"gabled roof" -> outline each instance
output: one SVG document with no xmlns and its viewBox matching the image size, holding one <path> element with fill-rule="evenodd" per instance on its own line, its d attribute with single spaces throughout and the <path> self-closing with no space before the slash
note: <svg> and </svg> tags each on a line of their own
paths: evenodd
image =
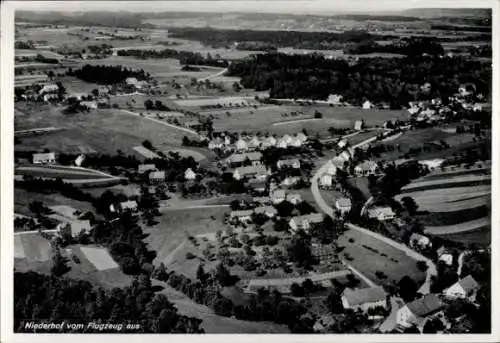
<svg viewBox="0 0 500 343">
<path fill-rule="evenodd" d="M 300 166 L 300 161 L 298 159 L 294 158 L 295 159 L 288 159 L 280 160 L 276 163 L 282 166 L 291 166 L 295 164 L 299 164 Z"/>
<path fill-rule="evenodd" d="M 265 196 L 263 197 L 255 197 L 253 198 L 253 202 L 260 203 L 269 203 L 271 201 L 270 197 Z"/>
<path fill-rule="evenodd" d="M 318 223 L 323 222 L 324 218 L 323 214 L 317 213 L 313 213 L 311 214 L 299 216 L 296 216 L 291 219 L 292 220 L 297 223 L 301 223 L 301 224 L 306 221 L 307 221 L 310 223 Z"/>
<path fill-rule="evenodd" d="M 371 287 L 369 288 L 357 289 L 355 290 L 347 288 L 343 293 L 343 295 L 351 306 L 360 305 L 368 303 L 373 303 L 385 300 L 387 295 L 382 287 Z"/>
<path fill-rule="evenodd" d="M 443 307 L 443 303 L 436 294 L 428 294 L 407 304 L 406 305 L 413 314 L 418 317 L 425 317 L 434 313 L 441 309 Z"/>
<path fill-rule="evenodd" d="M 479 285 L 474 278 L 470 275 L 468 275 L 468 276 L 458 281 L 458 283 L 462 288 L 465 292 L 469 293 L 467 292 L 473 291 L 479 288 Z"/>
</svg>

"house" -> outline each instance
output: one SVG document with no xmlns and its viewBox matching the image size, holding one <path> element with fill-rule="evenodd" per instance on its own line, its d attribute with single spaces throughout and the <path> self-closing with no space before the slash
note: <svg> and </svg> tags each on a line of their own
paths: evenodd
<svg viewBox="0 0 500 343">
<path fill-rule="evenodd" d="M 345 161 L 349 161 L 352 157 L 352 155 L 348 150 L 344 150 L 340 155 L 338 155 L 339 158 L 345 162 Z"/>
<path fill-rule="evenodd" d="M 356 131 L 360 131 L 364 129 L 364 121 L 362 120 L 357 120 L 356 122 L 355 120 L 354 128 Z"/>
<path fill-rule="evenodd" d="M 440 247 L 440 248 L 436 250 L 437 255 L 438 257 L 438 261 L 443 262 L 447 265 L 450 266 L 453 264 L 454 256 L 452 252 L 450 250 L 443 246 Z"/>
<path fill-rule="evenodd" d="M 277 210 L 272 206 L 262 206 L 254 209 L 254 212 L 258 214 L 264 214 L 270 218 L 274 217 L 277 213 Z"/>
<path fill-rule="evenodd" d="M 456 298 L 467 299 L 470 301 L 474 302 L 476 298 L 477 292 L 480 287 L 474 278 L 470 274 L 468 276 L 458 281 L 454 284 L 443 291 L 446 297 L 456 299 Z"/>
<path fill-rule="evenodd" d="M 297 193 L 288 193 L 290 194 L 286 194 L 286 201 L 287 201 L 295 205 L 303 201 L 302 200 L 301 194 Z"/>
<path fill-rule="evenodd" d="M 269 204 L 271 204 L 271 198 L 267 196 L 262 196 L 264 197 L 255 197 L 252 199 L 254 203 L 262 205 Z"/>
<path fill-rule="evenodd" d="M 95 101 L 82 101 L 81 100 L 80 105 L 85 107 L 89 109 L 97 109 L 98 107 L 97 102 Z"/>
<path fill-rule="evenodd" d="M 347 139 L 342 139 L 337 143 L 337 147 L 341 149 L 345 148 L 346 147 L 348 143 Z"/>
<path fill-rule="evenodd" d="M 116 205 L 110 205 L 110 211 L 113 212 L 121 212 L 128 211 L 135 212 L 137 209 L 137 202 L 134 200 L 128 200 L 130 201 L 121 202 Z"/>
<path fill-rule="evenodd" d="M 342 170 L 344 169 L 346 160 L 343 157 L 337 156 L 331 160 L 331 164 L 337 169 L 341 169 Z M 336 175 L 336 171 L 335 169 L 335 173 Z M 327 171 L 328 173 L 328 170 Z"/>
<path fill-rule="evenodd" d="M 282 169 L 284 167 L 292 168 L 296 169 L 300 169 L 300 161 L 297 159 L 289 159 L 285 160 L 279 160 L 277 163 L 277 167 L 278 169 Z"/>
<path fill-rule="evenodd" d="M 296 137 L 298 139 L 303 143 L 305 143 L 308 139 L 307 135 L 305 135 L 305 134 L 301 132 L 297 134 Z"/>
<path fill-rule="evenodd" d="M 296 137 L 292 137 L 292 138 L 288 144 L 289 146 L 298 148 L 301 147 L 303 142 L 298 138 Z"/>
<path fill-rule="evenodd" d="M 282 186 L 286 187 L 290 187 L 298 183 L 301 179 L 300 177 L 296 176 L 292 177 L 288 177 L 283 180 L 280 184 Z"/>
<path fill-rule="evenodd" d="M 51 93 L 47 94 L 44 94 L 43 97 L 44 102 L 49 102 L 53 100 L 57 100 L 59 97 L 60 96 L 56 93 Z"/>
<path fill-rule="evenodd" d="M 196 178 L 196 174 L 191 168 L 187 168 L 184 174 L 185 181 L 186 180 L 195 180 Z"/>
<path fill-rule="evenodd" d="M 289 222 L 289 225 L 293 232 L 297 231 L 301 229 L 306 231 L 310 229 L 312 223 L 313 224 L 322 223 L 324 219 L 323 214 L 315 213 L 314 213 L 306 215 L 298 216 L 293 217 Z"/>
<path fill-rule="evenodd" d="M 369 101 L 367 100 L 362 104 L 362 108 L 366 110 L 367 109 L 371 109 L 373 108 L 373 104 Z"/>
<path fill-rule="evenodd" d="M 315 244 L 311 246 L 311 253 L 314 258 L 321 263 L 322 262 L 328 261 L 334 259 L 335 259 L 336 252 L 333 245 Z"/>
<path fill-rule="evenodd" d="M 373 207 L 375 208 L 368 209 L 368 217 L 372 219 L 377 219 L 381 221 L 390 220 L 395 218 L 395 214 L 390 207 Z"/>
<path fill-rule="evenodd" d="M 279 189 L 277 189 L 272 192 L 270 197 L 273 204 L 277 204 L 282 202 L 286 200 L 286 195 L 285 190 Z"/>
<path fill-rule="evenodd" d="M 282 139 L 279 139 L 276 145 L 279 149 L 280 148 L 284 149 L 288 147 L 288 143 L 284 138 L 280 138 Z"/>
<path fill-rule="evenodd" d="M 48 85 L 44 85 L 44 87 L 39 91 L 39 95 L 42 95 L 48 93 L 53 93 L 58 92 L 59 88 L 56 84 L 46 84 Z"/>
<path fill-rule="evenodd" d="M 228 136 L 224 136 L 224 144 L 226 145 L 230 145 L 232 142 L 230 137 Z"/>
<path fill-rule="evenodd" d="M 267 149 L 267 148 L 276 146 L 277 142 L 277 141 L 273 136 L 269 136 L 271 137 L 268 137 L 263 141 L 261 146 L 263 149 Z"/>
<path fill-rule="evenodd" d="M 84 154 L 80 154 L 75 160 L 74 162 L 75 166 L 76 166 L 80 167 L 85 159 L 85 155 Z"/>
<path fill-rule="evenodd" d="M 432 246 L 432 244 L 429 238 L 423 235 L 417 233 L 413 233 L 410 237 L 409 243 L 410 247 L 424 249 Z"/>
<path fill-rule="evenodd" d="M 241 138 L 237 140 L 235 144 L 236 150 L 241 151 L 246 151 L 248 148 L 248 144 Z"/>
<path fill-rule="evenodd" d="M 247 184 L 247 186 L 256 192 L 261 192 L 259 193 L 265 192 L 266 188 L 266 183 L 267 182 L 254 179 L 251 179 Z"/>
<path fill-rule="evenodd" d="M 258 137 L 254 136 L 248 143 L 248 147 L 249 149 L 254 150 L 258 149 L 260 147 L 261 143 Z"/>
<path fill-rule="evenodd" d="M 368 287 L 370 288 L 354 289 L 346 288 L 342 294 L 341 299 L 344 309 L 348 309 L 356 311 L 359 310 L 366 312 L 370 309 L 380 307 L 387 308 L 387 294 L 382 287 Z"/>
<path fill-rule="evenodd" d="M 420 108 L 418 107 L 411 107 L 407 109 L 409 110 L 408 111 L 411 115 L 416 114 L 420 111 Z"/>
<path fill-rule="evenodd" d="M 322 187 L 327 188 L 331 187 L 333 183 L 333 179 L 332 175 L 328 174 L 329 173 L 325 173 L 321 175 L 319 179 L 319 185 Z"/>
<path fill-rule="evenodd" d="M 156 170 L 156 166 L 153 164 L 142 164 L 138 166 L 138 173 L 141 174 L 146 172 L 147 171 L 152 171 Z"/>
<path fill-rule="evenodd" d="M 247 222 L 251 221 L 251 217 L 253 212 L 252 210 L 238 210 L 236 211 L 231 211 L 230 214 L 230 219 L 236 219 L 242 222 Z"/>
<path fill-rule="evenodd" d="M 262 153 L 258 152 L 252 152 L 250 153 L 239 153 L 233 154 L 227 158 L 226 163 L 230 166 L 234 167 L 235 166 L 239 166 L 243 164 L 248 160 L 253 166 L 261 165 Z"/>
<path fill-rule="evenodd" d="M 331 162 L 333 161 L 329 161 L 326 165 L 325 167 L 326 169 L 325 174 L 327 174 L 333 176 L 337 174 L 337 169 L 338 167 Z M 343 165 L 343 162 L 342 163 Z"/>
<path fill-rule="evenodd" d="M 443 303 L 437 294 L 428 294 L 407 304 L 398 310 L 396 320 L 398 325 L 404 328 L 409 328 L 415 325 L 422 332 L 424 326 L 427 320 L 433 319 L 443 314 Z"/>
<path fill-rule="evenodd" d="M 237 180 L 240 180 L 245 178 L 249 178 L 256 177 L 259 179 L 265 179 L 269 175 L 269 171 L 263 166 L 245 166 L 247 167 L 242 167 L 236 168 L 234 172 L 233 173 L 233 178 Z"/>
<path fill-rule="evenodd" d="M 350 212 L 352 206 L 351 199 L 349 198 L 338 198 L 335 204 L 336 209 L 340 211 L 342 215 L 346 213 Z"/>
<path fill-rule="evenodd" d="M 419 160 L 418 163 L 427 167 L 428 167 L 429 170 L 434 170 L 438 168 L 443 164 L 445 160 L 437 158 L 438 159 L 424 160 Z"/>
<path fill-rule="evenodd" d="M 98 95 L 101 96 L 105 96 L 109 94 L 109 88 L 106 86 L 98 86 Z"/>
<path fill-rule="evenodd" d="M 149 173 L 149 182 L 152 184 L 163 183 L 165 180 L 165 171 L 152 171 L 154 172 Z"/>
<path fill-rule="evenodd" d="M 219 137 L 213 139 L 209 142 L 208 147 L 210 150 L 221 149 L 225 146 L 225 144 L 223 140 Z"/>
<path fill-rule="evenodd" d="M 290 134 L 286 134 L 281 138 L 288 144 L 290 144 L 292 141 L 292 136 L 288 135 Z"/>
<path fill-rule="evenodd" d="M 49 153 L 37 153 L 33 154 L 33 164 L 51 164 L 56 162 L 55 157 L 55 153 L 51 152 Z"/>
<path fill-rule="evenodd" d="M 354 169 L 355 174 L 359 176 L 375 175 L 378 171 L 379 169 L 378 164 L 374 161 L 366 161 L 357 165 Z"/>
<path fill-rule="evenodd" d="M 327 103 L 334 105 L 338 105 L 341 104 L 343 97 L 342 95 L 334 94 L 330 94 L 327 99 Z"/>
</svg>

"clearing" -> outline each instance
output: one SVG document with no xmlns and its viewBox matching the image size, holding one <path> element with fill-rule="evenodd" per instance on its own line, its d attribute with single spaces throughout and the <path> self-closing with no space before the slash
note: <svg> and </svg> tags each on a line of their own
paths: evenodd
<svg viewBox="0 0 500 343">
<path fill-rule="evenodd" d="M 118 264 L 114 261 L 105 248 L 81 247 L 80 248 L 85 256 L 94 266 L 94 267 L 100 271 L 109 269 L 118 268 Z"/>
</svg>

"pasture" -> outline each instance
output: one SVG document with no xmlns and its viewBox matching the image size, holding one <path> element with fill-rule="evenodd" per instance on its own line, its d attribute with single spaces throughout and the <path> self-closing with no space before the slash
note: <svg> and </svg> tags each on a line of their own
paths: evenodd
<svg viewBox="0 0 500 343">
<path fill-rule="evenodd" d="M 420 284 L 425 280 L 425 272 L 420 271 L 416 265 L 417 261 L 409 257 L 405 253 L 378 240 L 352 229 L 347 231 L 338 238 L 338 245 L 345 247 L 341 255 L 345 256 L 346 252 L 352 259 L 352 261 L 348 259 L 348 263 L 371 280 L 377 284 L 392 284 L 399 281 L 403 276 L 407 275 Z M 384 279 L 378 279 L 375 274 L 378 270 L 388 276 Z"/>
<path fill-rule="evenodd" d="M 25 272 L 32 270 L 42 273 L 46 273 L 50 272 L 52 252 L 51 243 L 36 232 L 31 232 L 24 234 L 18 234 L 14 235 L 14 267 L 16 271 Z"/>
<path fill-rule="evenodd" d="M 487 228 L 491 227 L 491 218 L 487 217 L 483 217 L 481 218 L 472 220 L 453 225 L 433 226 L 427 226 L 424 232 L 428 234 L 435 235 L 444 235 L 457 234 L 466 232 L 470 232 L 478 230 L 483 230 Z"/>
<path fill-rule="evenodd" d="M 109 269 L 118 268 L 118 264 L 114 261 L 105 248 L 84 247 L 80 247 L 80 249 L 88 260 L 93 264 L 96 269 L 100 271 Z"/>
</svg>

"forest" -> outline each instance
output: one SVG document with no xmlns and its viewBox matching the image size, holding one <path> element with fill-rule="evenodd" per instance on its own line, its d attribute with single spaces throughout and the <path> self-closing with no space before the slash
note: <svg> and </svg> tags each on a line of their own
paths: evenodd
<svg viewBox="0 0 500 343">
<path fill-rule="evenodd" d="M 150 50 L 130 49 L 128 50 L 121 50 L 117 52 L 118 56 L 130 56 L 142 59 L 154 58 L 159 59 L 170 58 L 174 59 L 178 59 L 182 65 L 206 65 L 220 67 L 224 68 L 228 66 L 228 62 L 220 59 L 221 58 L 215 58 L 208 54 L 204 57 L 201 53 L 197 53 L 185 51 L 179 51 L 172 49 L 154 50 Z"/>
<path fill-rule="evenodd" d="M 475 84 L 477 93 L 489 96 L 491 87 L 491 63 L 469 60 L 461 57 L 445 58 L 430 56 L 409 56 L 402 58 L 360 58 L 355 64 L 347 61 L 327 59 L 318 54 L 306 55 L 292 55 L 269 53 L 254 56 L 250 59 L 232 63 L 229 67 L 229 75 L 241 77 L 241 84 L 246 88 L 254 88 L 258 91 L 270 90 L 270 98 L 305 98 L 324 101 L 331 94 L 343 95 L 344 100 L 354 105 L 359 105 L 367 99 L 374 103 L 387 103 L 393 109 L 399 109 L 407 105 L 409 101 L 420 100 L 428 100 L 439 97 L 444 101 L 456 93 L 460 84 L 469 82 Z M 419 87 L 427 82 L 431 84 L 430 90 L 423 90 Z"/>
<path fill-rule="evenodd" d="M 119 66 L 90 65 L 86 64 L 81 69 L 73 70 L 68 70 L 68 76 L 75 76 L 83 81 L 100 84 L 116 84 L 124 82 L 128 77 L 134 77 L 138 80 L 147 80 L 150 78 L 150 74 L 141 69 L 139 70 L 133 70 Z"/>
</svg>

